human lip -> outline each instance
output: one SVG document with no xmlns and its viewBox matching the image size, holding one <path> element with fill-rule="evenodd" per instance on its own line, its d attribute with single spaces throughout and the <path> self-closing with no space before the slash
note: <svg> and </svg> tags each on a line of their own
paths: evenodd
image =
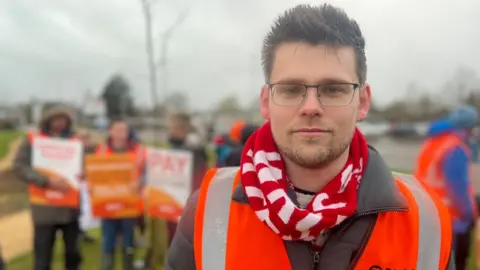
<svg viewBox="0 0 480 270">
<path fill-rule="evenodd" d="M 325 129 L 317 128 L 301 128 L 295 130 L 294 133 L 304 136 L 310 137 L 319 136 L 329 133 L 329 131 Z"/>
</svg>

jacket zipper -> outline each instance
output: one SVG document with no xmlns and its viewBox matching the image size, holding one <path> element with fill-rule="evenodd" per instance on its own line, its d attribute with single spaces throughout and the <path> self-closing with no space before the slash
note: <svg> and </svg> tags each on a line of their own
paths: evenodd
<svg viewBox="0 0 480 270">
<path fill-rule="evenodd" d="M 386 208 L 374 210 L 365 211 L 354 214 L 346 224 L 342 224 L 344 228 L 348 228 L 350 224 L 354 222 L 358 217 L 369 215 L 378 214 L 381 212 L 407 212 L 409 208 L 400 208 Z M 314 251 L 312 248 L 312 244 L 310 243 L 309 249 L 312 254 L 313 262 L 312 270 L 318 270 L 321 254 L 324 248 L 330 240 L 330 235 L 324 243 L 320 251 Z M 371 227 L 365 236 L 365 238 L 362 242 L 359 251 L 355 257 L 352 261 L 348 269 L 354 269 L 353 267 L 356 265 L 361 256 L 370 236 L 373 231 L 374 226 Z"/>
<path fill-rule="evenodd" d="M 371 224 L 368 229 L 364 237 L 354 258 L 350 263 L 348 270 L 354 270 L 354 268 L 360 259 L 363 254 L 363 252 L 367 245 L 375 227 L 376 222 L 375 220 L 375 223 Z M 376 210 L 366 211 L 359 213 L 357 213 L 354 217 L 356 218 L 362 216 L 377 214 L 381 212 L 407 212 L 409 208 L 391 208 L 389 209 L 380 209 Z"/>
<path fill-rule="evenodd" d="M 313 263 L 312 270 L 317 270 L 318 267 L 320 262 L 320 252 L 316 251 L 312 251 L 313 253 Z"/>
</svg>

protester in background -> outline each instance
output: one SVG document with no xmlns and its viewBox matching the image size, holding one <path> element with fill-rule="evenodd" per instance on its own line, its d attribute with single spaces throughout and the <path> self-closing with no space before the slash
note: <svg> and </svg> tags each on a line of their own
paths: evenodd
<svg viewBox="0 0 480 270">
<path fill-rule="evenodd" d="M 239 120 L 235 122 L 234 123 L 230 129 L 229 136 L 231 140 L 235 143 L 239 144 L 241 141 L 241 133 L 246 124 L 246 122 L 242 120 Z"/>
<path fill-rule="evenodd" d="M 196 191 L 201 185 L 205 173 L 207 169 L 207 159 L 206 146 L 191 124 L 190 116 L 186 113 L 180 112 L 176 112 L 171 115 L 168 122 L 168 147 L 172 149 L 187 150 L 193 152 L 193 177 L 191 186 L 192 188 L 191 192 Z M 163 265 L 166 252 L 176 230 L 177 222 L 167 221 L 156 218 L 151 220 L 151 247 L 147 255 L 146 262 L 152 269 L 158 265 Z"/>
<path fill-rule="evenodd" d="M 194 160 L 193 169 L 192 189 L 191 192 L 196 191 L 201 185 L 203 178 L 203 176 L 207 169 L 207 161 L 206 144 L 193 127 L 191 123 L 190 116 L 186 113 L 179 112 L 171 114 L 168 130 L 168 146 L 172 149 L 187 150 L 192 152 Z"/>
<path fill-rule="evenodd" d="M 84 152 L 87 154 L 94 153 L 97 147 L 97 144 L 93 139 L 91 132 L 87 131 L 84 131 L 80 133 L 80 139 L 81 139 L 84 146 Z"/>
<path fill-rule="evenodd" d="M 138 218 L 128 218 L 102 219 L 101 223 L 102 235 L 102 257 L 101 270 L 114 270 L 114 255 L 118 236 L 122 237 L 123 270 L 129 270 L 134 269 L 134 229 Z M 142 146 L 133 140 L 131 131 L 127 123 L 124 120 L 118 119 L 111 122 L 109 128 L 109 135 L 105 144 L 97 147 L 96 152 L 97 155 L 116 153 L 130 153 L 136 157 L 138 169 L 138 182 L 136 188 L 137 192 L 141 193 L 141 189 L 143 188 L 144 180 L 143 174 L 144 170 L 144 150 Z"/>
<path fill-rule="evenodd" d="M 238 145 L 233 146 L 228 155 L 225 159 L 225 166 L 240 166 L 241 154 L 243 150 L 243 148 L 250 136 L 259 128 L 257 125 L 249 124 L 245 124 L 242 128 L 240 134 L 240 141 Z"/>
<path fill-rule="evenodd" d="M 79 269 L 81 261 L 81 257 L 78 244 L 78 240 L 80 231 L 79 226 L 79 209 L 53 206 L 32 204 L 31 206 L 34 230 L 33 250 L 34 254 L 34 270 L 47 270 L 51 269 L 51 264 L 53 248 L 58 230 L 62 231 L 65 250 L 65 269 L 70 270 L 75 270 Z M 20 146 L 14 162 L 14 172 L 24 181 L 28 184 L 32 184 L 42 188 L 47 188 L 55 190 L 59 192 L 68 192 L 70 188 L 66 181 L 60 178 L 48 177 L 37 172 L 31 165 L 32 155 L 32 150 L 31 143 L 36 136 L 45 136 L 59 138 L 67 140 L 75 138 L 75 134 L 72 128 L 73 124 L 73 119 L 68 110 L 60 107 L 53 107 L 45 112 L 39 124 L 37 131 L 29 133 L 29 135 Z"/>
<path fill-rule="evenodd" d="M 230 152 L 235 145 L 236 144 L 231 141 L 229 134 L 225 134 L 215 137 L 214 139 L 214 146 L 216 158 L 216 163 L 215 167 L 224 167 L 226 158 L 229 156 Z"/>
<path fill-rule="evenodd" d="M 471 234 L 473 230 L 477 211 L 470 174 L 471 158 L 472 157 L 469 143 L 471 132 L 477 123 L 478 119 L 478 112 L 474 107 L 468 106 L 462 106 L 453 111 L 445 118 L 431 123 L 428 129 L 428 138 L 425 142 L 420 152 L 415 175 L 420 180 L 437 192 L 450 211 L 453 221 L 454 242 L 455 260 L 457 269 L 462 270 L 466 269 L 471 240 Z"/>
<path fill-rule="evenodd" d="M 230 156 L 230 152 L 235 148 L 242 147 L 241 138 L 243 129 L 246 124 L 246 122 L 242 120 L 238 120 L 230 127 L 229 132 L 218 137 L 214 141 L 215 145 L 216 161 L 216 167 L 218 168 L 228 166 L 230 166 L 226 164 L 226 159 Z"/>
</svg>

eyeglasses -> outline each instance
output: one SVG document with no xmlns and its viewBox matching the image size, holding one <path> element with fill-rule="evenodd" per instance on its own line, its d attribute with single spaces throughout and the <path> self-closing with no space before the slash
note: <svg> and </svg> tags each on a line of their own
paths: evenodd
<svg viewBox="0 0 480 270">
<path fill-rule="evenodd" d="M 321 105 L 331 107 L 345 106 L 351 103 L 355 94 L 355 90 L 360 88 L 361 84 L 351 83 L 339 83 L 320 85 L 309 85 L 289 84 L 280 83 L 276 84 L 270 84 L 268 85 L 272 92 L 272 97 L 273 103 L 279 106 L 300 106 L 305 101 L 308 94 L 308 88 L 317 88 L 317 96 Z"/>
</svg>

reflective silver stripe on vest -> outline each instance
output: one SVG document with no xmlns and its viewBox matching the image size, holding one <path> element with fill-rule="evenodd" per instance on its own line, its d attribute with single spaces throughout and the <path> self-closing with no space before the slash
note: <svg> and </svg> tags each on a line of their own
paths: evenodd
<svg viewBox="0 0 480 270">
<path fill-rule="evenodd" d="M 218 169 L 209 186 L 206 198 L 203 222 L 202 245 L 202 270 L 224 270 L 226 265 L 226 241 L 228 229 L 230 205 L 231 201 L 233 184 L 237 173 L 239 170 L 238 166 L 230 168 L 224 168 Z"/>
<path fill-rule="evenodd" d="M 433 200 L 420 183 L 411 175 L 397 173 L 393 174 L 406 185 L 412 193 L 418 206 L 419 218 L 418 253 L 416 269 L 439 269 L 442 236 L 441 227 L 441 222 L 437 208 Z"/>
</svg>

